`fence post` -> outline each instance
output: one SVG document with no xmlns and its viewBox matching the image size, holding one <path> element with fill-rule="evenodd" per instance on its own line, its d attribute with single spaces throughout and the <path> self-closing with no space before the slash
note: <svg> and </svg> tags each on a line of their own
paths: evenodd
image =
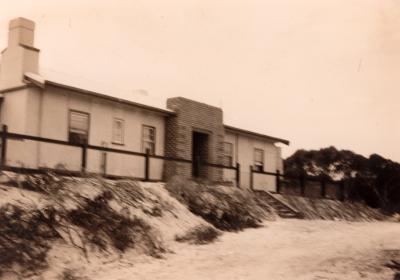
<svg viewBox="0 0 400 280">
<path fill-rule="evenodd" d="M 81 168 L 81 172 L 84 173 L 86 172 L 87 166 L 87 143 L 84 143 L 82 146 L 82 151 Z"/>
<path fill-rule="evenodd" d="M 149 158 L 150 153 L 150 149 L 147 148 L 146 150 L 145 157 L 145 175 L 144 179 L 145 181 L 149 181 L 149 162 L 150 156 Z"/>
<path fill-rule="evenodd" d="M 102 169 L 103 176 L 106 177 L 107 173 L 107 153 L 105 152 L 103 152 L 103 156 Z"/>
<path fill-rule="evenodd" d="M 236 184 L 239 189 L 240 187 L 240 165 L 237 161 L 236 166 Z"/>
<path fill-rule="evenodd" d="M 300 188 L 301 196 L 304 196 L 305 194 L 305 177 L 303 173 L 300 177 Z"/>
<path fill-rule="evenodd" d="M 6 165 L 6 161 L 7 143 L 7 137 L 8 127 L 7 125 L 3 125 L 2 127 L 1 142 L 1 167 L 3 167 Z"/>
<path fill-rule="evenodd" d="M 280 193 L 280 187 L 281 189 L 280 182 L 281 184 L 280 179 L 280 171 L 278 170 L 276 170 L 276 192 L 279 193 Z"/>
<path fill-rule="evenodd" d="M 253 190 L 254 190 L 253 181 L 253 167 L 254 166 L 250 165 L 250 189 Z"/>
<path fill-rule="evenodd" d="M 325 181 L 326 180 L 322 179 L 321 180 L 320 184 L 321 182 L 320 188 L 321 186 L 321 197 L 324 198 L 326 197 L 326 186 Z"/>
</svg>

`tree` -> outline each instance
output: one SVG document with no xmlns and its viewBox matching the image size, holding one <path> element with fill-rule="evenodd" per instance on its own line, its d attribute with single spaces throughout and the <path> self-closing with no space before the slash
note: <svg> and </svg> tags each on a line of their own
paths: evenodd
<svg viewBox="0 0 400 280">
<path fill-rule="evenodd" d="M 400 211 L 400 164 L 384 158 L 380 155 L 374 154 L 367 158 L 348 150 L 337 150 L 335 147 L 332 146 L 318 150 L 306 150 L 302 149 L 297 151 L 291 156 L 284 161 L 285 171 L 287 175 L 296 177 L 304 175 L 315 176 L 322 179 L 325 178 L 338 181 L 344 179 L 349 187 L 348 192 L 350 198 L 352 199 L 365 201 L 368 205 L 381 208 L 391 212 L 396 211 Z"/>
</svg>

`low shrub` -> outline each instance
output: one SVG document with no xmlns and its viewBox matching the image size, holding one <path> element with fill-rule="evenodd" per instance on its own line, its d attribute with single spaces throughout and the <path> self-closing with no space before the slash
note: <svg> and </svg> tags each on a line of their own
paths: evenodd
<svg viewBox="0 0 400 280">
<path fill-rule="evenodd" d="M 54 227 L 58 224 L 55 217 L 56 211 L 52 208 L 48 208 L 40 210 L 26 211 L 16 206 L 11 205 L 7 205 L 0 208 L 0 276 L 5 272 L 10 271 L 27 276 L 40 270 L 47 267 L 46 255 L 50 247 L 49 241 L 61 237 Z"/>
<path fill-rule="evenodd" d="M 138 243 L 142 243 L 150 255 L 157 256 L 161 253 L 165 252 L 165 250 L 154 235 L 150 226 L 143 220 L 137 217 L 132 218 L 127 215 L 123 215 L 118 213 L 109 206 L 109 202 L 113 197 L 112 193 L 108 191 L 104 191 L 92 200 L 86 198 L 86 203 L 76 209 L 72 210 L 68 213 L 68 218 L 71 223 L 83 229 L 85 238 L 88 242 L 101 250 L 107 250 L 107 245 L 110 244 L 116 249 L 122 252 L 129 248 L 135 247 Z"/>
<path fill-rule="evenodd" d="M 221 234 L 220 232 L 213 227 L 209 226 L 199 225 L 185 234 L 181 236 L 177 236 L 176 235 L 175 240 L 179 242 L 187 242 L 191 244 L 201 245 L 210 243 L 216 241 Z"/>
<path fill-rule="evenodd" d="M 162 216 L 162 212 L 170 207 L 161 203 L 156 196 L 150 194 L 142 187 L 135 188 L 136 182 L 119 182 L 115 185 L 106 181 L 93 178 L 77 179 L 69 177 L 58 177 L 49 173 L 44 175 L 27 175 L 14 177 L 9 182 L 11 186 L 40 193 L 45 202 L 22 207 L 8 204 L 0 208 L 0 276 L 7 272 L 14 273 L 24 277 L 28 275 L 35 274 L 47 267 L 46 257 L 54 239 L 62 239 L 82 251 L 88 259 L 89 248 L 97 249 L 101 251 L 115 250 L 121 253 L 125 252 L 128 248 L 134 248 L 153 257 L 160 257 L 162 253 L 166 252 L 161 240 L 152 227 L 142 219 L 136 216 L 132 216 L 129 209 L 141 209 L 148 215 L 156 217 Z M 78 188 L 79 184 L 86 184 L 83 193 Z M 67 270 L 64 279 L 73 277 Z"/>
<path fill-rule="evenodd" d="M 371 208 L 364 204 L 358 202 L 338 201 L 339 200 L 309 198 L 291 195 L 282 195 L 283 200 L 303 214 L 305 219 L 341 220 L 350 221 L 367 221 L 386 220 L 390 217 L 386 216 L 377 209 Z"/>
<path fill-rule="evenodd" d="M 201 217 L 220 230 L 231 231 L 237 231 L 246 228 L 253 228 L 261 226 L 262 220 L 271 216 L 269 212 L 266 208 L 261 207 L 251 192 L 231 187 L 202 185 L 203 184 L 178 177 L 175 177 L 167 183 L 166 187 L 170 194 L 186 205 L 191 212 Z"/>
<path fill-rule="evenodd" d="M 28 190 L 42 193 L 47 194 L 56 194 L 60 191 L 64 189 L 65 184 L 68 180 L 68 178 L 55 175 L 51 172 L 47 172 L 43 174 L 19 174 L 9 178 L 7 184 L 16 187 Z"/>
</svg>

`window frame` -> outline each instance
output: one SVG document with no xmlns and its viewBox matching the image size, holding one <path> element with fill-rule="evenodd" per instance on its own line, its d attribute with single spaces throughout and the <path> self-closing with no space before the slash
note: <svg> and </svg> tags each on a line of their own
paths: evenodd
<svg viewBox="0 0 400 280">
<path fill-rule="evenodd" d="M 265 162 L 265 154 L 263 149 L 255 148 L 254 149 L 253 162 L 253 166 L 254 170 L 260 172 L 264 172 Z M 257 158 L 257 152 L 261 152 L 262 157 L 262 161 L 258 161 Z"/>
<path fill-rule="evenodd" d="M 156 127 L 144 124 L 142 126 L 142 132 L 141 147 L 142 153 L 146 153 L 145 147 L 145 143 L 148 142 L 153 144 L 153 151 L 150 151 L 151 156 L 156 154 Z M 155 139 L 151 142 L 148 140 L 144 138 L 144 133 L 146 128 L 149 128 L 153 130 L 154 138 Z"/>
<path fill-rule="evenodd" d="M 87 144 L 85 145 L 89 144 L 90 129 L 91 123 L 90 113 L 82 111 L 71 109 L 69 109 L 68 114 L 68 130 L 67 132 L 68 142 L 75 144 L 80 144 L 82 145 Z M 86 143 L 74 143 L 70 138 L 71 129 L 72 121 L 72 117 L 73 113 L 74 113 L 87 116 L 87 126 L 86 139 Z"/>
<path fill-rule="evenodd" d="M 233 143 L 229 142 L 224 142 L 223 145 L 224 143 L 223 152 L 223 163 L 224 165 L 229 167 L 233 167 L 233 147 L 234 147 Z M 226 144 L 230 145 L 230 154 L 227 154 L 226 152 L 225 145 L 228 145 Z M 225 165 L 225 158 L 229 158 L 229 164 L 227 165 Z"/>
<path fill-rule="evenodd" d="M 113 117 L 112 134 L 112 142 L 110 143 L 117 145 L 124 145 L 125 135 L 125 121 L 124 119 L 115 117 L 114 119 Z M 116 140 L 115 137 L 116 122 L 120 122 L 122 124 L 121 129 L 121 137 L 120 141 Z"/>
</svg>

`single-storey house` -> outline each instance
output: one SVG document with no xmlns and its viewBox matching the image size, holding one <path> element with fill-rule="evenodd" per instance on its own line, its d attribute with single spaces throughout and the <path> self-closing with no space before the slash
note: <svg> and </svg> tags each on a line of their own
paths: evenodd
<svg viewBox="0 0 400 280">
<path fill-rule="evenodd" d="M 220 108 L 180 97 L 168 98 L 166 108 L 154 107 L 81 88 L 70 84 L 64 84 L 47 78 L 39 72 L 39 56 L 40 50 L 34 47 L 34 22 L 23 18 L 11 20 L 9 25 L 8 46 L 1 53 L 0 91 L 1 95 L 0 116 L 0 124 L 7 125 L 10 132 L 68 141 L 74 143 L 88 143 L 95 145 L 139 152 L 149 150 L 151 154 L 192 160 L 192 163 L 168 161 L 152 158 L 150 164 L 150 177 L 155 180 L 167 179 L 174 175 L 204 177 L 217 181 L 234 181 L 235 171 L 221 168 L 213 168 L 195 164 L 198 160 L 220 165 L 233 166 L 240 163 L 240 187 L 249 187 L 250 166 L 257 170 L 271 172 L 282 171 L 281 149 L 277 143 L 290 144 L 286 140 L 230 126 L 223 123 L 223 112 Z M 65 168 L 69 170 L 80 170 L 81 151 L 75 147 L 25 140 L 11 139 L 7 145 L 7 165 L 34 168 Z M 124 176 L 143 177 L 144 167 L 143 158 L 130 155 L 110 153 L 107 157 L 107 173 Z M 89 150 L 88 155 L 87 171 L 100 172 L 105 164 L 103 152 Z M 257 174 L 254 179 L 257 186 L 271 190 L 275 188 L 275 177 Z"/>
</svg>

